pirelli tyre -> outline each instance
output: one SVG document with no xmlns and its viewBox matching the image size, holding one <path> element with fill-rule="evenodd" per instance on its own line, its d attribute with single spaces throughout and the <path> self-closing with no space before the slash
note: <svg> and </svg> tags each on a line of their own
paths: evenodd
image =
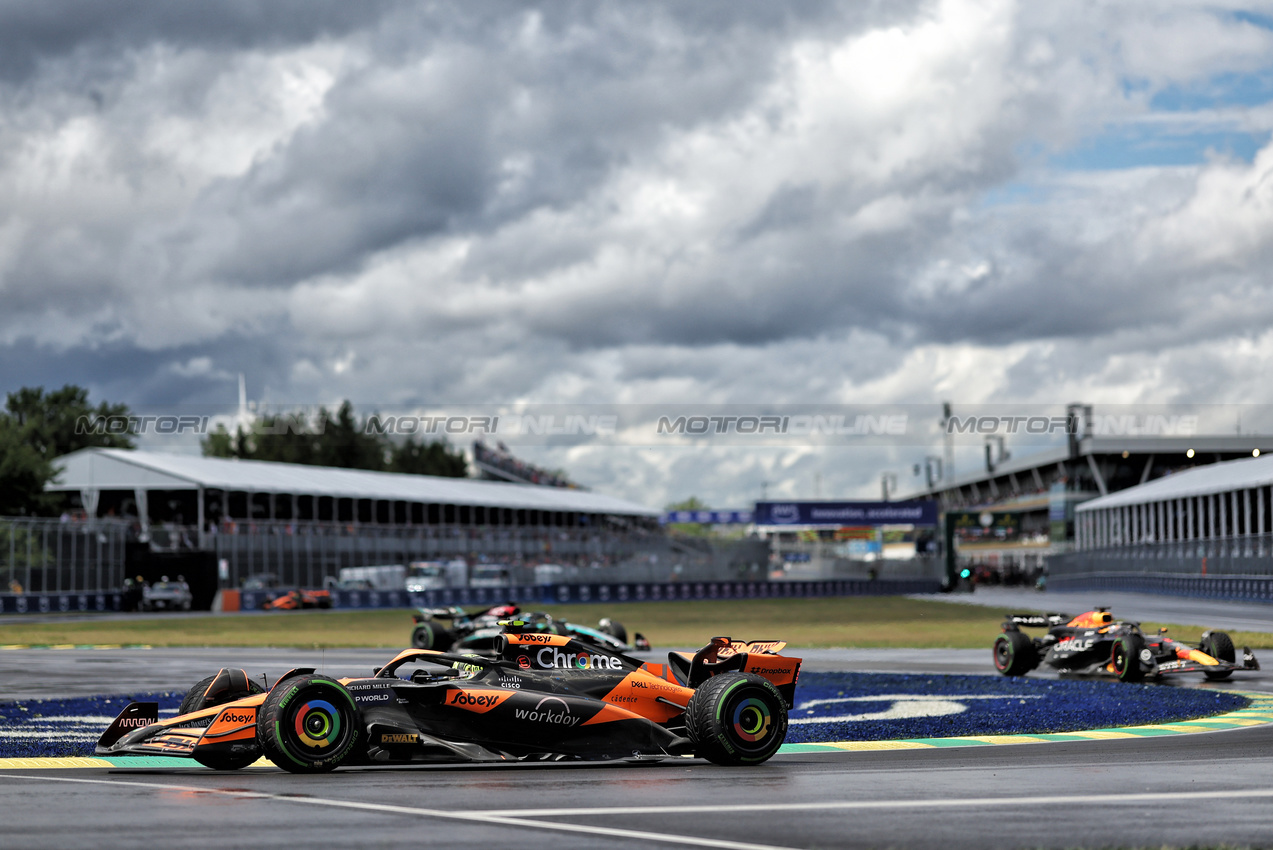
<svg viewBox="0 0 1273 850">
<path fill-rule="evenodd" d="M 1146 648 L 1143 637 L 1137 634 L 1123 635 L 1113 645 L 1111 657 L 1111 663 L 1114 672 L 1121 681 L 1129 682 L 1140 681 L 1143 677 L 1143 671 L 1141 665 L 1141 657 Z"/>
<path fill-rule="evenodd" d="M 203 709 L 225 704 L 249 696 L 265 692 L 262 686 L 248 678 L 246 689 L 234 689 L 224 690 L 218 693 L 208 694 L 208 689 L 217 678 L 219 674 L 215 674 L 199 681 L 188 690 L 176 714 L 182 715 Z"/>
<path fill-rule="evenodd" d="M 257 740 L 265 756 L 278 767 L 294 773 L 314 773 L 330 771 L 340 765 L 361 744 L 363 736 L 359 715 L 352 696 L 342 685 L 326 676 L 310 674 L 289 678 L 277 685 L 261 706 L 257 724 Z"/>
<path fill-rule="evenodd" d="M 732 672 L 714 676 L 698 687 L 687 706 L 686 723 L 690 739 L 694 742 L 696 754 L 716 764 L 726 766 L 759 764 L 769 759 L 779 748 L 785 739 L 788 721 L 785 701 L 774 686 L 766 679 L 756 674 Z"/>
<path fill-rule="evenodd" d="M 996 639 L 993 646 L 993 657 L 996 668 L 1003 676 L 1023 676 L 1038 666 L 1039 657 L 1031 637 L 1019 631 L 1001 633 Z"/>
<path fill-rule="evenodd" d="M 1231 638 L 1227 633 L 1215 631 L 1209 631 L 1202 636 L 1200 650 L 1211 657 L 1231 664 L 1236 662 L 1236 651 Z M 1228 678 L 1233 670 L 1220 670 L 1218 671 L 1203 671 L 1208 680 L 1220 680 Z"/>
<path fill-rule="evenodd" d="M 623 643 L 627 644 L 627 630 L 621 622 L 608 618 L 603 618 L 599 621 L 598 630 L 615 638 Z"/>
<path fill-rule="evenodd" d="M 448 629 L 435 622 L 424 621 L 418 624 L 413 631 L 411 641 L 412 647 L 416 649 L 428 650 L 445 651 L 454 644 L 454 637 Z"/>
</svg>

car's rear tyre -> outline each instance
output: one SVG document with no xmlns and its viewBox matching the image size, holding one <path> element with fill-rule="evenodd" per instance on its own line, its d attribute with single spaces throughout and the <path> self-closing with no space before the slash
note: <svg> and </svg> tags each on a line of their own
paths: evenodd
<svg viewBox="0 0 1273 850">
<path fill-rule="evenodd" d="M 412 632 L 411 643 L 412 647 L 416 649 L 432 649 L 435 631 L 432 625 L 428 623 L 419 623 Z"/>
<path fill-rule="evenodd" d="M 623 643 L 627 644 L 627 632 L 623 624 L 615 620 L 608 618 L 603 618 L 599 621 L 598 630 L 614 637 Z"/>
<path fill-rule="evenodd" d="M 1111 663 L 1118 678 L 1122 681 L 1129 682 L 1139 681 L 1144 678 L 1140 660 L 1141 652 L 1146 649 L 1143 637 L 1133 634 L 1121 637 L 1112 647 Z"/>
<path fill-rule="evenodd" d="M 695 744 L 696 754 L 716 764 L 729 766 L 759 764 L 770 758 L 785 740 L 788 721 L 785 701 L 771 682 L 755 674 L 731 672 L 714 676 L 699 686 L 690 700 L 685 715 L 689 737 Z"/>
<path fill-rule="evenodd" d="M 446 651 L 453 646 L 455 640 L 453 635 L 448 629 L 436 623 L 426 621 L 418 624 L 413 631 L 411 642 L 413 648 L 440 651 Z"/>
<path fill-rule="evenodd" d="M 1201 651 L 1218 660 L 1236 664 L 1236 653 L 1234 645 L 1229 635 L 1223 632 L 1209 632 L 1203 636 L 1200 647 Z M 1206 678 L 1210 680 L 1222 680 L 1230 677 L 1232 670 L 1222 670 L 1220 671 L 1205 671 Z"/>
<path fill-rule="evenodd" d="M 176 714 L 182 715 L 203 709 L 225 704 L 251 695 L 263 693 L 265 689 L 249 678 L 247 690 L 236 689 L 228 690 L 209 695 L 207 693 L 209 687 L 216 679 L 219 674 L 215 674 L 199 681 L 188 690 Z"/>
<path fill-rule="evenodd" d="M 996 669 L 1005 676 L 1023 676 L 1038 665 L 1038 654 L 1032 640 L 1025 634 L 1019 631 L 1001 633 L 996 639 L 993 646 L 993 656 Z"/>
<path fill-rule="evenodd" d="M 290 678 L 276 685 L 261 707 L 257 724 L 257 740 L 267 758 L 282 769 L 295 773 L 314 773 L 332 771 L 354 752 L 363 737 L 359 713 L 351 695 L 341 684 L 325 676 L 311 674 Z"/>
</svg>

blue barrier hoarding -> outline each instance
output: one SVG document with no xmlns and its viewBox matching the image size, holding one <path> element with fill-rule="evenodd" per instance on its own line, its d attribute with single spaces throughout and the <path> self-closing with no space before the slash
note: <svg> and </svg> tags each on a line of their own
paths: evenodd
<svg viewBox="0 0 1273 850">
<path fill-rule="evenodd" d="M 734 582 L 614 583 L 566 585 L 542 585 L 440 589 L 411 593 L 404 591 L 332 590 L 333 608 L 347 610 L 354 609 L 461 606 L 469 607 L 489 606 L 512 601 L 525 608 L 554 604 L 647 602 L 725 599 L 761 599 L 861 595 L 883 595 L 938 592 L 941 583 L 936 579 L 863 580 L 842 580 L 777 582 Z M 257 610 L 267 600 L 285 591 L 276 589 L 269 591 L 243 591 L 241 601 L 243 610 Z"/>
<path fill-rule="evenodd" d="M 118 592 L 91 593 L 15 594 L 0 594 L 0 613 L 5 614 L 86 612 L 122 611 L 122 594 Z"/>
<path fill-rule="evenodd" d="M 891 502 L 771 501 L 755 503 L 754 522 L 762 526 L 803 525 L 850 526 L 906 524 L 935 526 L 938 521 L 938 506 L 935 500 L 909 500 Z"/>
<path fill-rule="evenodd" d="M 664 524 L 675 523 L 725 524 L 750 524 L 753 520 L 753 512 L 749 510 L 678 510 L 666 512 L 659 521 Z"/>
</svg>

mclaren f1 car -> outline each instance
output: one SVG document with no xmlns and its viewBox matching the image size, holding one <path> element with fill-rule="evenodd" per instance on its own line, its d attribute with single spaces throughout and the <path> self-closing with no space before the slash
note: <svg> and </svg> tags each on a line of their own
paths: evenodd
<svg viewBox="0 0 1273 850">
<path fill-rule="evenodd" d="M 412 647 L 492 656 L 496 654 L 499 638 L 504 629 L 498 624 L 503 618 L 514 617 L 526 623 L 525 630 L 570 636 L 603 649 L 625 652 L 650 650 L 650 643 L 641 633 L 634 633 L 632 643 L 628 644 L 628 634 L 622 623 L 605 617 L 593 628 L 557 619 L 545 613 L 523 611 L 513 601 L 471 614 L 456 606 L 441 608 L 418 608 L 413 614 Z"/>
<path fill-rule="evenodd" d="M 328 609 L 333 606 L 333 601 L 329 590 L 293 589 L 262 603 L 261 607 L 265 610 L 277 610 Z"/>
<path fill-rule="evenodd" d="M 191 687 L 176 717 L 160 720 L 156 703 L 131 702 L 101 737 L 95 751 L 100 755 L 134 754 L 184 756 L 216 770 L 244 768 L 263 755 L 277 766 L 293 773 L 325 772 L 342 765 L 581 760 L 651 760 L 694 755 L 722 765 L 754 765 L 768 760 L 784 741 L 801 661 L 781 654 L 784 642 L 715 638 L 697 653 L 670 653 L 667 664 L 646 663 L 625 654 L 592 647 L 571 636 L 522 631 L 514 625 L 503 634 L 498 656 L 492 659 L 426 650 L 406 649 L 369 677 L 333 678 L 304 668 L 291 670 L 267 689 L 238 669 L 226 668 Z"/>
<path fill-rule="evenodd" d="M 1241 664 L 1237 660 L 1234 644 L 1228 634 L 1218 631 L 1205 631 L 1196 646 L 1173 640 L 1163 628 L 1157 634 L 1145 635 L 1138 623 L 1114 620 L 1107 608 L 1098 608 L 1075 617 L 1063 614 L 1012 614 L 1007 617 L 993 647 L 994 663 L 999 672 L 1008 676 L 1024 675 L 1042 664 L 1064 673 L 1110 675 L 1124 681 L 1136 681 L 1171 674 L 1202 672 L 1209 680 L 1227 679 L 1234 671 L 1259 670 L 1259 663 L 1249 648 L 1243 647 Z M 1021 631 L 1022 627 L 1048 629 L 1043 637 L 1031 637 Z"/>
</svg>

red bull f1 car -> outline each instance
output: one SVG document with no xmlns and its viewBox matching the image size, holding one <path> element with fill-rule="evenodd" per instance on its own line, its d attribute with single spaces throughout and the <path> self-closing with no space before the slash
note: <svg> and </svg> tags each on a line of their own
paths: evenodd
<svg viewBox="0 0 1273 850">
<path fill-rule="evenodd" d="M 160 720 L 156 703 L 131 702 L 101 737 L 95 751 L 100 755 L 138 754 L 184 756 L 219 771 L 243 768 L 264 756 L 279 767 L 295 773 L 324 772 L 343 765 L 569 760 L 648 760 L 695 755 L 723 765 L 754 765 L 769 760 L 783 742 L 802 660 L 781 655 L 784 642 L 715 638 L 697 653 L 670 653 L 667 664 L 646 663 L 624 654 L 587 645 L 572 636 L 523 631 L 512 625 L 505 633 L 496 659 L 413 649 L 403 651 L 369 677 L 332 678 L 309 669 L 293 669 L 266 690 L 239 669 L 224 668 L 191 688 L 176 717 Z"/>
<path fill-rule="evenodd" d="M 1124 681 L 1136 681 L 1171 674 L 1201 672 L 1210 680 L 1226 679 L 1235 671 L 1261 669 L 1250 648 L 1243 647 L 1242 661 L 1238 664 L 1234 645 L 1228 634 L 1218 631 L 1204 632 L 1198 645 L 1192 646 L 1168 637 L 1164 629 L 1153 635 L 1144 635 L 1138 623 L 1115 621 L 1107 608 L 1098 608 L 1075 617 L 1063 614 L 1012 614 L 1007 617 L 993 647 L 994 663 L 999 672 L 1008 676 L 1023 676 L 1043 663 L 1063 673 L 1110 675 Z M 1048 629 L 1043 637 L 1030 637 L 1021 631 L 1022 627 Z"/>
</svg>

